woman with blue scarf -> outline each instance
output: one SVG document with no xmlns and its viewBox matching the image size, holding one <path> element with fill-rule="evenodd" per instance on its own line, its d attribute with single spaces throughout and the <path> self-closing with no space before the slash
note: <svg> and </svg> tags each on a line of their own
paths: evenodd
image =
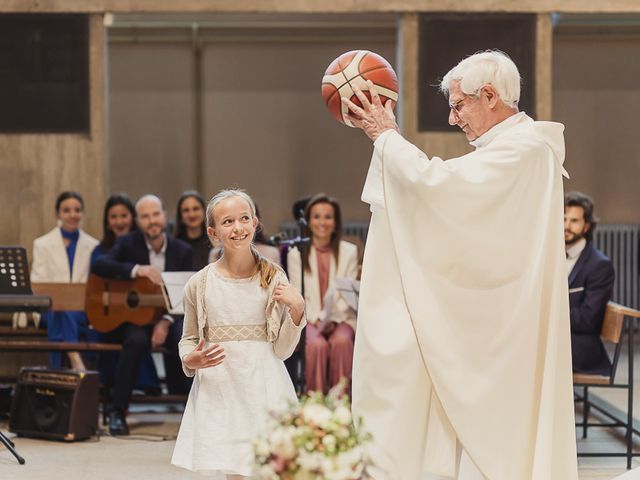
<svg viewBox="0 0 640 480">
<path fill-rule="evenodd" d="M 46 234 L 36 239 L 33 246 L 33 259 L 31 275 L 31 282 L 86 283 L 89 271 L 91 253 L 99 241 L 79 229 L 85 207 L 81 194 L 71 191 L 65 191 L 58 196 L 55 207 L 58 220 L 58 226 Z M 84 311 L 51 311 L 43 315 L 49 341 L 58 342 L 76 342 L 85 336 L 87 325 L 87 319 Z M 79 352 L 68 352 L 71 368 L 80 370 L 86 369 Z M 62 367 L 62 357 L 60 353 L 51 353 L 51 367 L 56 368 Z"/>
</svg>

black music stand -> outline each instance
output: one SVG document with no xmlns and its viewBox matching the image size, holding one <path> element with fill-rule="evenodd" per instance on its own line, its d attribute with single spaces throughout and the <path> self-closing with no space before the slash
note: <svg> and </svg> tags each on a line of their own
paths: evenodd
<svg viewBox="0 0 640 480">
<path fill-rule="evenodd" d="M 301 246 L 310 242 L 310 237 L 305 236 L 308 226 L 304 214 L 304 209 L 307 202 L 313 197 L 304 197 L 295 203 L 293 209 L 294 216 L 298 227 L 298 235 L 293 238 L 289 238 L 279 235 L 271 237 L 270 241 L 280 247 L 285 245 L 289 249 L 296 246 L 300 252 L 301 258 L 300 268 L 301 294 L 303 298 L 305 294 L 304 275 L 304 267 L 302 263 L 302 251 Z M 300 340 L 297 348 L 291 357 L 284 362 L 287 369 L 292 379 L 296 393 L 300 396 L 305 393 L 306 388 L 305 367 L 306 327 L 302 330 Z"/>
<path fill-rule="evenodd" d="M 26 251 L 23 247 L 17 246 L 0 246 L 0 312 L 42 312 L 48 310 L 51 306 L 52 302 L 50 297 L 42 295 L 33 295 L 31 288 L 27 258 Z"/>
<path fill-rule="evenodd" d="M 51 305 L 51 298 L 44 296 L 34 296 L 31 289 L 26 251 L 23 247 L 15 246 L 1 246 L 0 251 L 0 312 L 23 312 L 44 311 L 49 309 Z M 21 465 L 25 463 L 25 459 L 19 455 L 13 442 L 0 431 L 0 441 L 13 455 Z"/>
</svg>

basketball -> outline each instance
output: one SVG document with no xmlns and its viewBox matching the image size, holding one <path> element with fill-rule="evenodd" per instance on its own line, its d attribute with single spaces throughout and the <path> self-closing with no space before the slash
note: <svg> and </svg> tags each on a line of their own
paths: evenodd
<svg viewBox="0 0 640 480">
<path fill-rule="evenodd" d="M 391 65 L 381 55 L 365 50 L 354 50 L 342 54 L 333 61 L 326 70 L 322 82 L 322 96 L 329 111 L 336 120 L 349 126 L 354 127 L 348 116 L 350 111 L 341 101 L 342 97 L 349 99 L 355 104 L 361 107 L 361 103 L 353 91 L 354 85 L 360 88 L 367 97 L 371 99 L 366 81 L 370 80 L 376 85 L 383 106 L 389 98 L 397 103 L 398 97 L 398 79 Z"/>
</svg>

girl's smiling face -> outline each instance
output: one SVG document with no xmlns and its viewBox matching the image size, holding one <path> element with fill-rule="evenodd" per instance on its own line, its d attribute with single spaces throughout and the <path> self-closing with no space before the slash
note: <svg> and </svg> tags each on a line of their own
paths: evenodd
<svg viewBox="0 0 640 480">
<path fill-rule="evenodd" d="M 252 209 L 248 202 L 242 198 L 237 196 L 233 196 L 222 200 L 216 205 L 213 212 L 214 226 L 207 229 L 208 235 L 218 241 L 222 242 L 222 245 L 225 250 L 237 250 L 246 248 L 250 248 L 258 222 L 257 218 L 254 217 Z"/>
</svg>

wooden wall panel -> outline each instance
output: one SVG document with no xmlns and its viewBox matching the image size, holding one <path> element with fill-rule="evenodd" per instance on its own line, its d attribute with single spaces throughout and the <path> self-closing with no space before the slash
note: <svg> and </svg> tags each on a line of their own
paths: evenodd
<svg viewBox="0 0 640 480">
<path fill-rule="evenodd" d="M 105 155 L 104 104 L 105 87 L 104 78 L 105 37 L 102 15 L 90 15 L 90 83 L 91 129 L 88 135 L 51 134 L 41 135 L 0 135 L 0 206 L 0 244 L 19 244 L 27 247 L 30 255 L 33 239 L 49 230 L 56 224 L 54 207 L 56 197 L 61 191 L 71 189 L 79 191 L 85 199 L 87 213 L 84 228 L 94 236 L 101 236 L 101 212 L 105 197 L 106 175 Z"/>
</svg>

